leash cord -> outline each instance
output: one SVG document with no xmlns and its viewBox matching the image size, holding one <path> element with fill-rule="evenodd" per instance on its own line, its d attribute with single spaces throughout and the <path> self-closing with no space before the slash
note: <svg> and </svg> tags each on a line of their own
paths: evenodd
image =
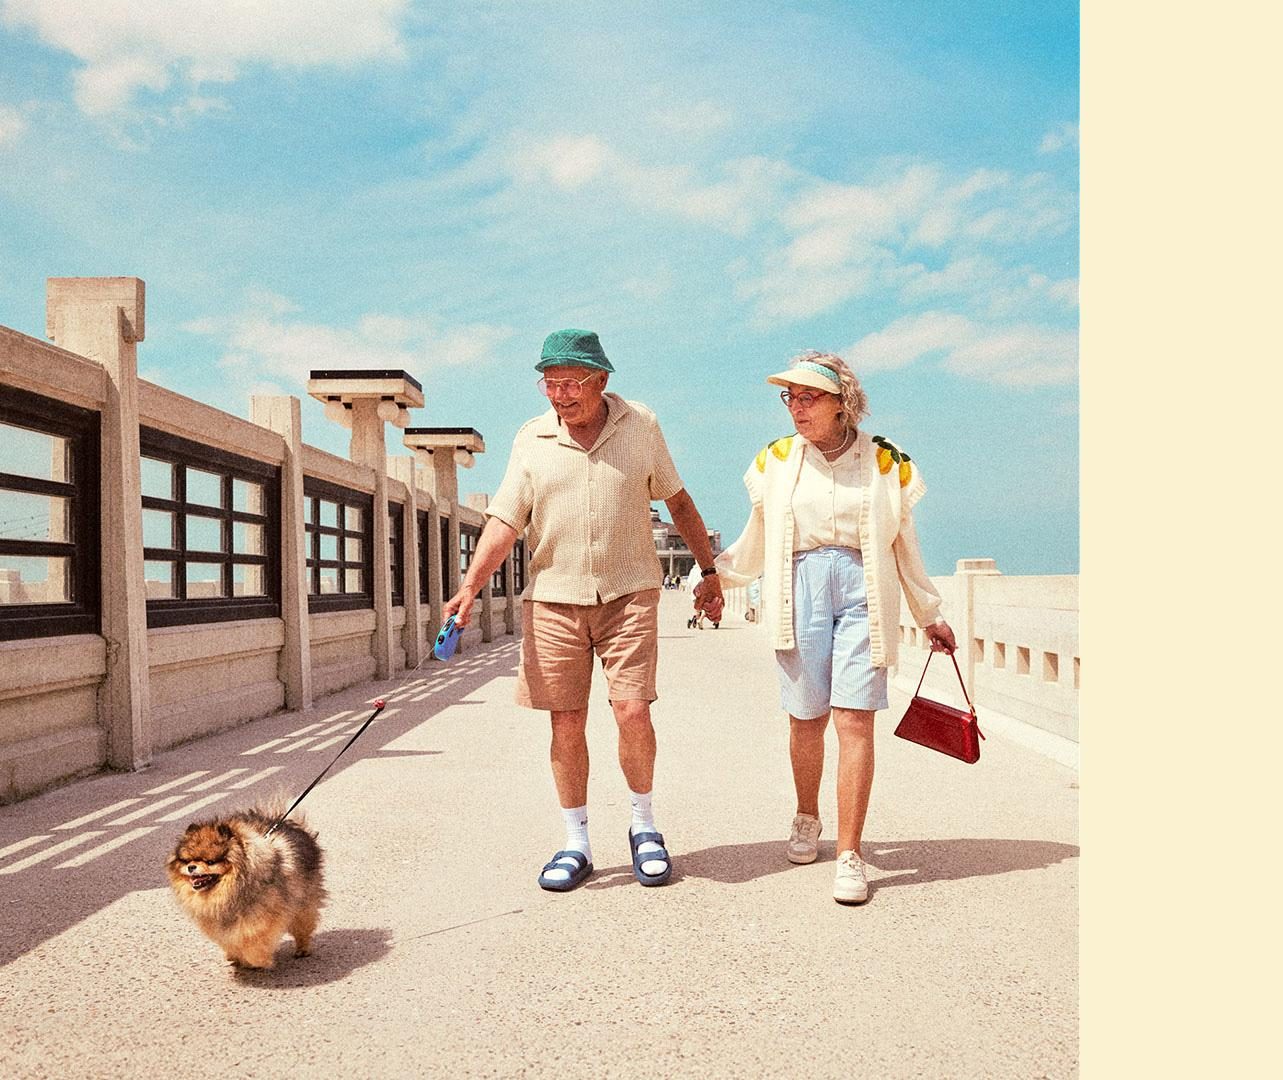
<svg viewBox="0 0 1283 1080">
<path fill-rule="evenodd" d="M 348 742 L 322 771 L 295 800 L 285 812 L 272 825 L 264 834 L 265 838 L 271 835 L 277 830 L 337 761 L 353 744 L 386 706 L 386 698 L 381 697 L 374 700 L 374 710 Z M 414 668 L 407 672 L 403 673 L 393 693 L 399 692 L 433 655 L 433 651 L 429 647 Z"/>
<path fill-rule="evenodd" d="M 385 700 L 381 698 L 375 701 L 372 713 L 347 743 L 322 771 L 295 800 L 290 806 L 266 832 L 265 837 L 271 836 L 276 830 L 289 816 L 339 759 L 355 742 L 385 707 Z"/>
</svg>

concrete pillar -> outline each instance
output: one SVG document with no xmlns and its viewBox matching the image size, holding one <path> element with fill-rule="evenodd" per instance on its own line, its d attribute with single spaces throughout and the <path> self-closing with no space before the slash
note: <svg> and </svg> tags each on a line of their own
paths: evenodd
<svg viewBox="0 0 1283 1080">
<path fill-rule="evenodd" d="M 447 571 L 442 586 L 444 599 L 448 599 L 457 592 L 461 584 L 460 561 L 460 537 L 456 465 L 451 452 L 439 450 L 432 453 L 435 499 L 439 513 L 444 516 L 448 515 L 448 534 Z M 462 637 L 459 643 L 459 650 L 463 648 Z"/>
<path fill-rule="evenodd" d="M 118 769 L 138 769 L 150 764 L 152 749 L 146 608 L 143 556 L 136 344 L 145 337 L 145 284 L 140 278 L 114 278 L 50 278 L 47 282 L 47 334 L 57 345 L 101 364 L 106 372 L 106 395 L 101 414 L 100 492 L 101 632 L 107 643 L 106 675 L 99 693 L 99 715 L 107 731 L 107 764 Z"/>
<path fill-rule="evenodd" d="M 435 477 L 433 468 L 425 468 L 419 465 L 414 472 L 420 483 L 418 497 L 426 506 L 426 535 L 419 541 L 426 546 L 428 609 L 428 637 L 433 640 L 443 621 L 444 585 L 441 570 L 441 553 L 440 532 L 441 516 L 435 494 Z M 416 461 L 420 463 L 426 458 L 430 464 L 432 452 L 416 450 Z M 430 492 L 425 498 L 424 491 Z"/>
<path fill-rule="evenodd" d="M 407 669 L 417 668 L 425 655 L 422 627 L 422 606 L 420 598 L 420 580 L 417 535 L 418 505 L 415 481 L 415 462 L 413 457 L 397 456 L 388 459 L 388 474 L 403 483 L 408 491 L 402 526 L 402 549 L 401 558 L 404 571 L 404 598 L 405 620 L 402 632 L 402 644 L 405 651 Z"/>
<path fill-rule="evenodd" d="M 349 454 L 350 460 L 374 471 L 375 484 L 372 531 L 373 539 L 373 591 L 376 622 L 373 646 L 373 653 L 376 664 L 375 678 L 388 679 L 392 673 L 391 583 L 389 562 L 387 478 L 384 422 L 377 414 L 378 400 L 366 396 L 352 401 L 352 431 Z"/>
<path fill-rule="evenodd" d="M 974 606 L 975 578 L 986 576 L 999 576 L 1001 572 L 997 569 L 995 560 L 990 558 L 957 559 L 954 576 L 962 577 L 964 584 L 964 601 L 960 624 L 950 622 L 958 643 L 962 650 L 963 661 L 960 665 L 968 693 L 974 701 L 975 689 L 975 670 L 979 659 L 975 643 L 975 619 Z"/>
<path fill-rule="evenodd" d="M 281 610 L 284 627 L 284 643 L 278 666 L 278 676 L 284 685 L 286 709 L 303 711 L 312 705 L 310 646 L 310 622 L 308 608 L 307 553 L 300 399 L 292 396 L 251 396 L 251 418 L 253 422 L 280 435 L 284 443 L 284 458 L 281 470 L 280 500 L 281 544 Z"/>
</svg>

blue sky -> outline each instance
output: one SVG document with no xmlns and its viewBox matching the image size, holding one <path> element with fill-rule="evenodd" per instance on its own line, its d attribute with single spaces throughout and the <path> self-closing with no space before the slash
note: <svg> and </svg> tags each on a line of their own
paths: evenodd
<svg viewBox="0 0 1283 1080">
<path fill-rule="evenodd" d="M 157 0 L 0 0 L 0 323 L 41 336 L 46 276 L 136 275 L 147 280 L 147 338 L 139 350 L 143 376 L 243 416 L 252 392 L 303 396 L 306 441 L 343 454 L 348 433 L 326 422 L 303 388 L 310 367 L 403 367 L 422 381 L 427 402 L 414 424 L 476 426 L 489 449 L 460 480 L 464 492 L 496 489 L 514 430 L 543 407 L 532 370 L 544 335 L 565 325 L 596 329 L 617 370 L 611 388 L 657 410 L 681 475 L 711 527 L 734 539 L 748 507 L 739 477 L 760 445 L 791 430 L 784 407 L 763 378 L 807 347 L 842 353 L 864 380 L 874 414 L 865 425 L 904 446 L 920 464 L 930 489 L 917 514 L 929 571 L 949 574 L 957 557 L 993 556 L 1006 574 L 1078 572 L 1078 7 L 1059 3 L 485 4 L 429 5 L 400 0 L 330 0 L 309 5 L 263 0 L 176 6 Z"/>
</svg>

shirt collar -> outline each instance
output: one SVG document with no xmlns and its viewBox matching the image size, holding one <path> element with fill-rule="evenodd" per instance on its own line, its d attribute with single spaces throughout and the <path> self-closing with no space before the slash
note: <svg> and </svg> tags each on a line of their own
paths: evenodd
<svg viewBox="0 0 1283 1080">
<path fill-rule="evenodd" d="M 554 408 L 550 406 L 548 410 L 537 419 L 536 430 L 536 437 L 557 439 L 561 443 L 581 449 L 571 436 Z M 632 411 L 627 402 L 614 393 L 607 391 L 602 394 L 607 407 L 607 420 L 593 448 L 600 446 L 614 431 L 627 414 Z"/>
</svg>

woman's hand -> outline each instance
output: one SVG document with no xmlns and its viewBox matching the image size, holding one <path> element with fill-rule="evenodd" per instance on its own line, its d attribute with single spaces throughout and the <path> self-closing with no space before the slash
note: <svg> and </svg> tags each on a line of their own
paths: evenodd
<svg viewBox="0 0 1283 1080">
<path fill-rule="evenodd" d="M 695 610 L 703 610 L 712 621 L 719 622 L 723 612 L 724 598 L 720 580 L 717 574 L 713 574 L 701 580 L 696 586 L 693 594 Z"/>
<path fill-rule="evenodd" d="M 930 647 L 933 652 L 942 652 L 951 654 L 958 648 L 954 633 L 946 621 L 942 619 L 924 628 L 930 642 Z"/>
</svg>

